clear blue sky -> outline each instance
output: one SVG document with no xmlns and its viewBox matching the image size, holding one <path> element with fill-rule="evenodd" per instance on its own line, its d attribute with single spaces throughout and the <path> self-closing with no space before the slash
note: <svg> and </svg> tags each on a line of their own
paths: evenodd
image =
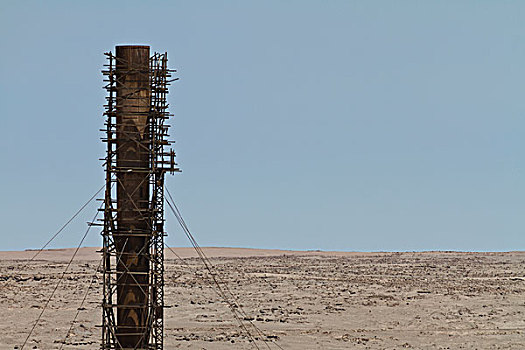
<svg viewBox="0 0 525 350">
<path fill-rule="evenodd" d="M 105 53 L 118 44 L 150 44 L 154 50 L 166 51 L 181 80 L 171 89 L 172 132 L 183 173 L 169 178 L 167 182 L 200 245 L 337 250 L 524 250 L 525 184 L 525 2 L 517 1 L 144 1 L 0 1 L 0 77 L 1 155 L 0 250 L 38 248 L 104 181 L 100 159 L 104 154 L 104 145 L 99 141 L 104 97 L 101 72 Z M 75 247 L 96 208 L 92 207 L 56 241 L 55 247 Z M 170 245 L 187 245 L 171 214 L 167 213 Z M 99 231 L 92 231 L 85 245 L 100 245 Z"/>
</svg>

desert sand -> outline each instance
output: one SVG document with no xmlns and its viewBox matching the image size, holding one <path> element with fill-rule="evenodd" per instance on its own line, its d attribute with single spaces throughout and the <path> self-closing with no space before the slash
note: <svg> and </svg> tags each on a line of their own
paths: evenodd
<svg viewBox="0 0 525 350">
<path fill-rule="evenodd" d="M 411 253 L 373 253 L 307 252 L 229 248 L 204 248 L 216 273 L 236 297 L 244 312 L 243 322 L 257 340 L 256 347 L 241 328 L 227 305 L 216 293 L 208 273 L 191 248 L 175 248 L 178 258 L 170 251 L 166 251 L 165 324 L 165 349 L 280 349 L 308 349 L 525 349 L 525 252 L 486 253 L 433 252 Z M 100 259 L 96 248 L 82 248 L 35 329 L 25 349 L 97 349 L 100 341 L 101 274 L 96 272 Z M 0 349 L 19 349 L 45 304 L 73 253 L 73 249 L 45 250 L 30 264 L 27 263 L 36 251 L 0 252 Z M 264 334 L 257 334 L 252 324 L 258 327 Z M 71 324 L 73 330 L 63 342 Z M 78 312 L 76 323 L 71 323 Z"/>
</svg>

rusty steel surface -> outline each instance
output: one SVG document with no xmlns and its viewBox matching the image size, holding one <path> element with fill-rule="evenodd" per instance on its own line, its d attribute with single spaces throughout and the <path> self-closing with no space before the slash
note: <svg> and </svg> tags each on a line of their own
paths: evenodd
<svg viewBox="0 0 525 350">
<path fill-rule="evenodd" d="M 149 160 L 150 154 L 149 135 L 146 131 L 150 106 L 149 59 L 149 46 L 116 46 L 116 83 L 117 155 L 117 169 L 124 170 L 117 173 L 117 235 L 114 239 L 117 253 L 117 298 L 119 306 L 117 310 L 117 338 L 123 348 L 144 348 L 147 341 L 147 316 L 149 263 L 148 258 L 149 233 L 151 225 L 146 214 L 149 208 Z"/>
</svg>

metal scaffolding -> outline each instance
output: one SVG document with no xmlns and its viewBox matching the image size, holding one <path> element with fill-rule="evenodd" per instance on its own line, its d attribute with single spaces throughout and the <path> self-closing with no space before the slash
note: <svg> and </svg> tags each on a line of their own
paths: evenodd
<svg viewBox="0 0 525 350">
<path fill-rule="evenodd" d="M 105 86 L 108 94 L 105 106 L 105 137 L 101 139 L 108 145 L 105 159 L 106 185 L 104 202 L 103 237 L 103 286 L 102 349 L 163 349 L 164 267 L 164 173 L 179 172 L 173 150 L 164 149 L 173 142 L 167 141 L 169 125 L 165 122 L 173 115 L 168 112 L 167 94 L 172 72 L 167 67 L 167 53 L 155 53 L 150 57 L 148 46 L 117 46 L 115 56 L 111 52 L 105 53 L 109 62 L 103 71 Z"/>
</svg>

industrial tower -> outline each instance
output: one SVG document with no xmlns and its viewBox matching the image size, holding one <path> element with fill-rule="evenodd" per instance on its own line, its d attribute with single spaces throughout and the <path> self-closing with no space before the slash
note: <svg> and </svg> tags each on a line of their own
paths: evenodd
<svg viewBox="0 0 525 350">
<path fill-rule="evenodd" d="M 151 57 L 149 46 L 116 46 L 115 55 L 110 52 L 106 53 L 108 63 L 104 72 L 107 93 L 105 109 L 105 136 L 102 140 L 107 143 L 107 152 L 105 160 L 106 186 L 104 202 L 103 247 L 103 288 L 102 349 L 157 349 L 163 349 L 164 265 L 164 176 L 166 172 L 179 172 L 173 150 L 164 149 L 172 143 L 167 140 L 169 126 L 165 123 L 170 117 L 166 98 L 172 70 L 167 69 L 167 53 L 154 53 Z"/>
</svg>

